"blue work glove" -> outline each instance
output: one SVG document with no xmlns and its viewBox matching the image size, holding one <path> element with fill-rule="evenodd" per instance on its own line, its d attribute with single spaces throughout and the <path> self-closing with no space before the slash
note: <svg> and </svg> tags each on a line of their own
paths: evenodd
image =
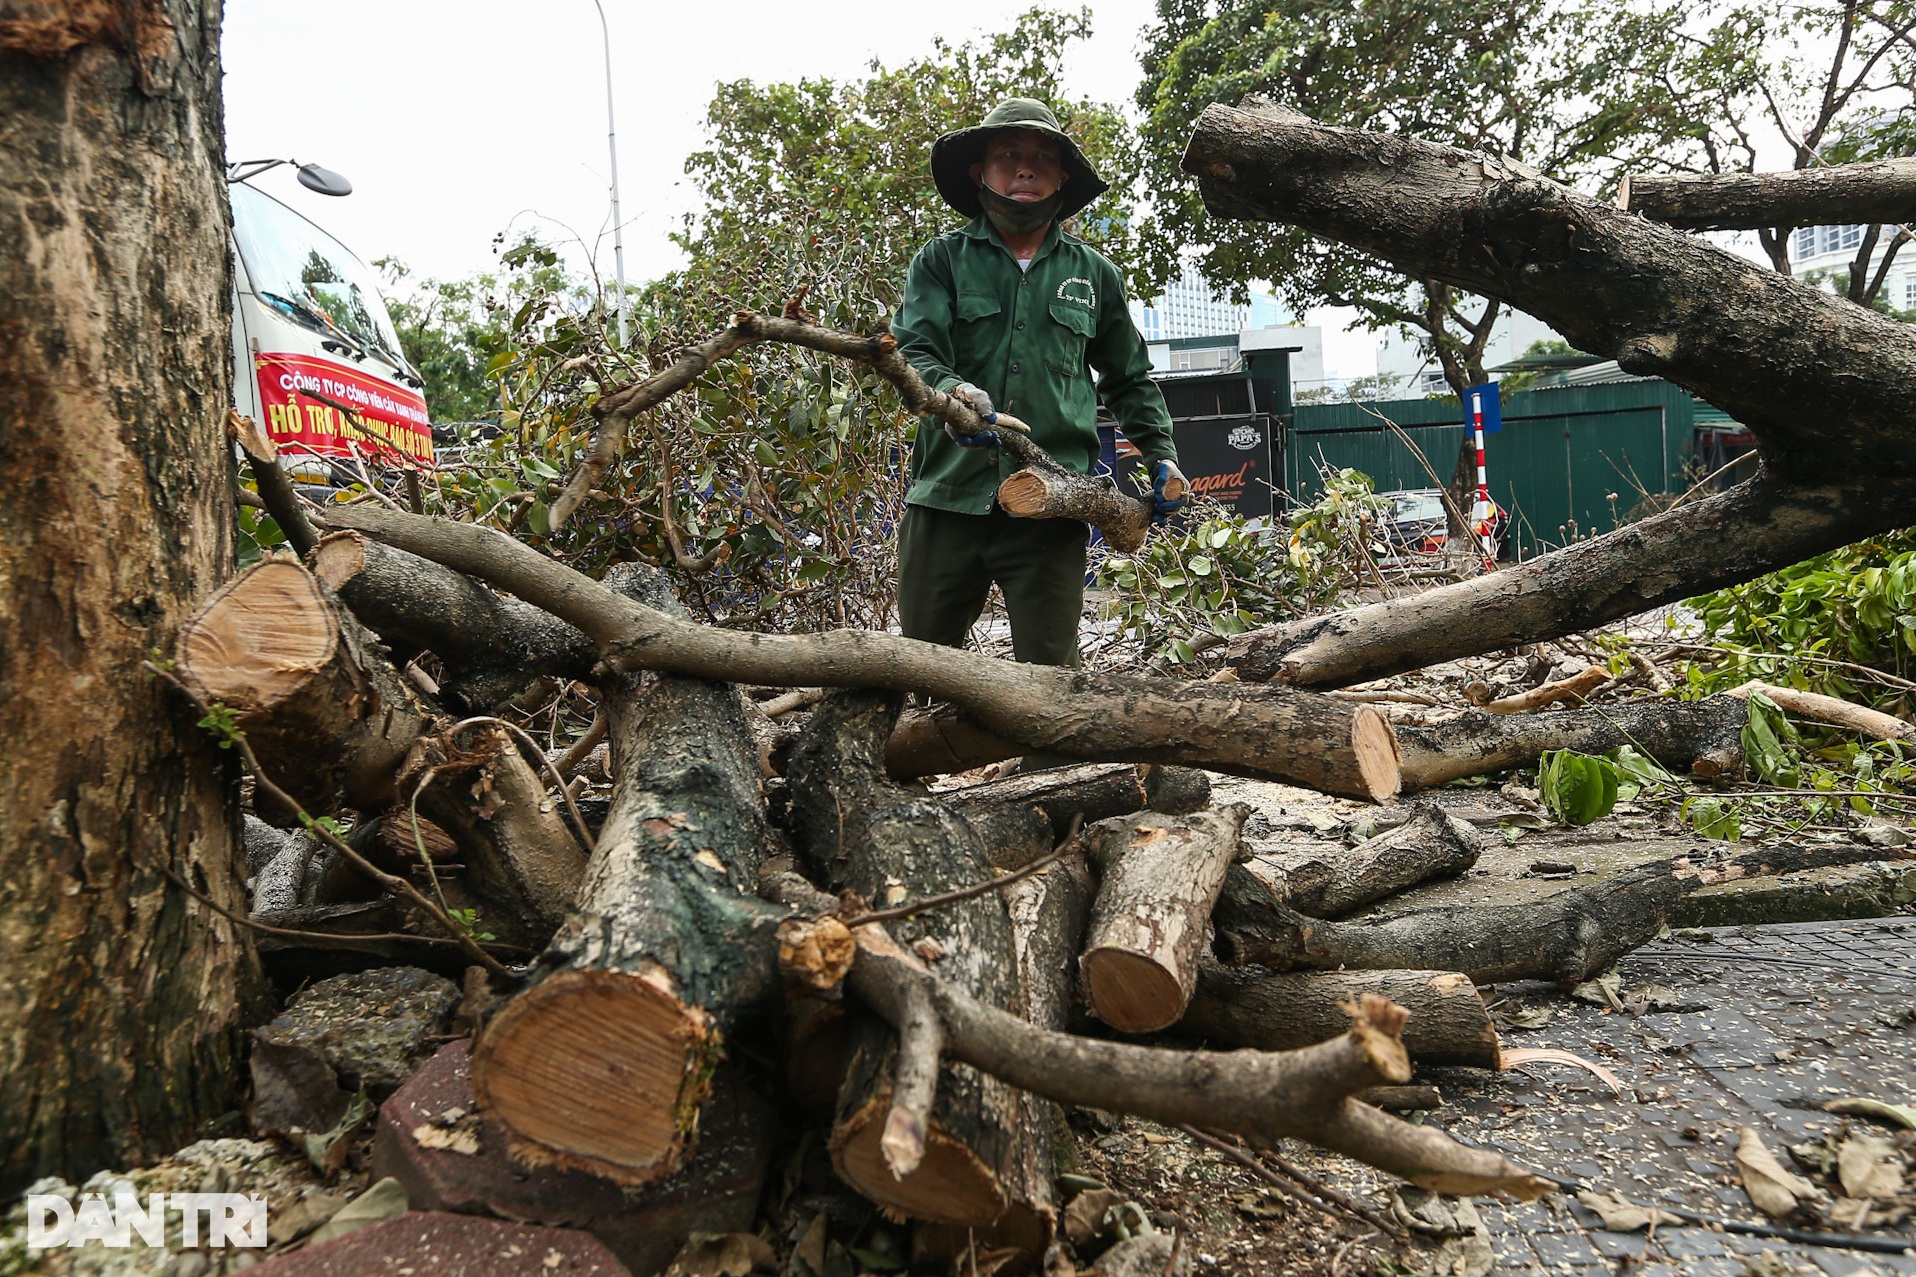
<svg viewBox="0 0 1916 1277">
<path fill-rule="evenodd" d="M 1153 485 L 1152 489 L 1153 523 L 1162 523 L 1185 505 L 1188 499 L 1188 482 L 1174 460 L 1161 460 L 1154 465 L 1152 473 Z"/>
<path fill-rule="evenodd" d="M 987 392 L 970 383 L 961 383 L 950 393 L 967 404 L 987 423 L 996 423 L 995 409 Z M 948 436 L 961 447 L 968 448 L 986 447 L 991 448 L 999 447 L 1001 442 L 999 434 L 994 431 L 981 431 L 968 435 L 950 423 L 946 423 L 944 428 Z"/>
</svg>

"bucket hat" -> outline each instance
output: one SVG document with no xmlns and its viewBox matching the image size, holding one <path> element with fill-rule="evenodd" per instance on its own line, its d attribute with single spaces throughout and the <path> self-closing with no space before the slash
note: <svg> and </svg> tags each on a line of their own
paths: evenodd
<svg viewBox="0 0 1916 1277">
<path fill-rule="evenodd" d="M 947 133 L 936 140 L 932 146 L 930 165 L 935 185 L 947 205 L 968 218 L 976 218 L 983 212 L 977 187 L 968 170 L 983 160 L 986 143 L 991 134 L 1008 129 L 1027 129 L 1048 135 L 1058 141 L 1064 170 L 1068 179 L 1060 191 L 1059 221 L 1072 216 L 1093 202 L 1109 186 L 1088 163 L 1077 143 L 1062 130 L 1054 113 L 1042 103 L 1028 98 L 1009 98 L 999 103 L 979 124 Z"/>
</svg>

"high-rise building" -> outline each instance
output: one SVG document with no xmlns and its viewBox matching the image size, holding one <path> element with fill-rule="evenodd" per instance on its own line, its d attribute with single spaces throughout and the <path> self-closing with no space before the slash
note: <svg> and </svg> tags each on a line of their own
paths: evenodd
<svg viewBox="0 0 1916 1277">
<path fill-rule="evenodd" d="M 1181 339 L 1230 335 L 1249 329 L 1289 324 L 1294 321 L 1277 297 L 1268 289 L 1252 289 L 1249 305 L 1235 304 L 1209 286 L 1194 267 L 1187 265 L 1179 279 L 1172 281 L 1158 298 L 1130 301 L 1131 315 L 1147 342 L 1155 343 Z"/>
<path fill-rule="evenodd" d="M 1862 242 L 1865 227 L 1861 225 L 1800 227 L 1792 233 L 1790 241 L 1793 269 L 1798 278 L 1822 275 L 1839 291 L 1846 289 L 1849 281 L 1848 270 Z M 1916 258 L 1906 246 L 1897 256 L 1879 294 L 1880 300 L 1896 310 L 1916 310 Z M 1872 277 L 1880 265 L 1886 246 L 1894 238 L 1894 228 L 1885 227 L 1872 252 L 1869 267 Z"/>
</svg>

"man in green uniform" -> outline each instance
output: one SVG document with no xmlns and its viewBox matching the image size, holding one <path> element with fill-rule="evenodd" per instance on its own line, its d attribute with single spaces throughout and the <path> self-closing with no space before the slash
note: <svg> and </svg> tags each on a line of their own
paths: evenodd
<svg viewBox="0 0 1916 1277">
<path fill-rule="evenodd" d="M 1033 440 L 1063 465 L 1090 474 L 1100 457 L 1095 408 L 1101 399 L 1145 458 L 1153 480 L 1155 512 L 1162 519 L 1183 502 L 1163 498 L 1167 482 L 1179 479 L 1168 411 L 1150 373 L 1147 349 L 1128 313 L 1121 277 L 1112 262 L 1059 226 L 1107 189 L 1049 109 L 1035 100 L 1014 98 L 999 104 L 980 125 L 943 135 L 931 149 L 931 169 L 941 197 L 970 222 L 927 243 L 909 267 L 902 302 L 890 328 L 902 352 L 930 386 L 965 398 L 989 423 L 1000 406 L 1030 425 Z M 966 436 L 926 425 L 917 436 L 900 540 L 899 603 L 903 635 L 951 646 L 962 646 L 995 581 L 1006 600 L 1016 660 L 1076 666 L 1089 529 L 1078 521 L 1011 518 L 994 504 L 996 488 L 1013 467 L 1000 451 L 995 431 Z"/>
</svg>

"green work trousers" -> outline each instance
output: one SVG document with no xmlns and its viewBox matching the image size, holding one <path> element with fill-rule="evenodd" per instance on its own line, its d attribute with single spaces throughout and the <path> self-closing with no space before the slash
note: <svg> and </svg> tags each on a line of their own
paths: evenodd
<svg viewBox="0 0 1916 1277">
<path fill-rule="evenodd" d="M 1083 522 L 1055 519 L 1017 519 L 994 507 L 987 515 L 970 515 L 914 505 L 907 507 L 899 532 L 899 607 L 902 633 L 906 637 L 956 647 L 964 646 L 995 581 L 1003 594 L 1010 620 L 1015 658 L 1021 662 L 1074 667 L 1079 664 L 1079 627 L 1083 607 L 1088 529 Z"/>
</svg>

